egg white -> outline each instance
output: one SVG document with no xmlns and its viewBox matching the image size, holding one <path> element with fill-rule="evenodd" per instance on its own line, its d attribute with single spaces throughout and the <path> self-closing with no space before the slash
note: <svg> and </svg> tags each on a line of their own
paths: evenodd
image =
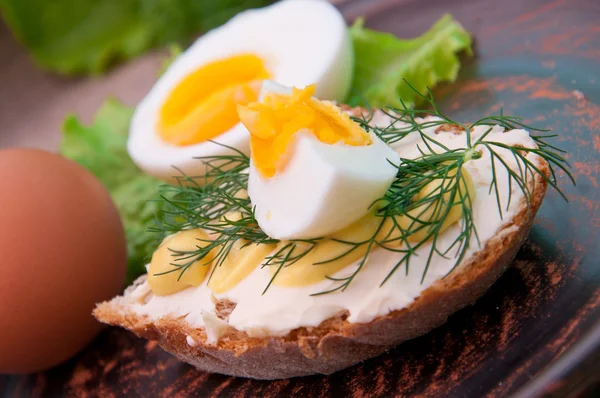
<svg viewBox="0 0 600 398">
<path fill-rule="evenodd" d="M 273 80 L 286 85 L 301 87 L 317 83 L 316 96 L 323 99 L 342 100 L 346 97 L 351 83 L 353 66 L 353 52 L 347 28 L 342 16 L 336 8 L 327 2 L 319 0 L 286 0 L 262 9 L 250 10 L 239 14 L 222 27 L 209 32 L 196 41 L 187 51 L 177 58 L 138 106 L 132 120 L 127 148 L 132 160 L 145 172 L 169 182 L 180 174 L 174 167 L 191 176 L 203 176 L 206 168 L 202 162 L 194 158 L 230 154 L 231 150 L 224 146 L 229 146 L 249 155 L 249 134 L 243 125 L 239 123 L 214 139 L 219 145 L 208 141 L 186 146 L 176 146 L 162 140 L 156 130 L 161 106 L 182 79 L 207 63 L 241 54 L 253 54 L 261 57 Z"/>
<path fill-rule="evenodd" d="M 288 149 L 292 153 L 283 170 L 268 178 L 263 177 L 251 162 L 249 174 L 248 191 L 253 206 L 256 219 L 261 228 L 268 236 L 278 239 L 306 239 L 323 237 L 347 227 L 367 214 L 375 201 L 383 196 L 393 181 L 396 174 L 399 157 L 392 149 L 374 134 L 370 133 L 372 144 L 365 146 L 352 146 L 341 143 L 327 144 L 320 142 L 313 133 L 306 130 L 295 134 L 293 141 Z"/>
</svg>

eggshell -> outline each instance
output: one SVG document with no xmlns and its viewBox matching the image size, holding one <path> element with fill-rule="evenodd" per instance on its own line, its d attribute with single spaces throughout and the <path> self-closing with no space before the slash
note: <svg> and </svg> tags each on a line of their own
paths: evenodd
<svg viewBox="0 0 600 398">
<path fill-rule="evenodd" d="M 0 150 L 0 373 L 27 373 L 47 369 L 68 359 L 89 343 L 102 327 L 90 314 L 96 303 L 109 298 L 120 291 L 124 282 L 126 266 L 126 241 L 119 215 L 108 193 L 98 180 L 78 164 L 54 154 L 28 149 Z"/>
</svg>

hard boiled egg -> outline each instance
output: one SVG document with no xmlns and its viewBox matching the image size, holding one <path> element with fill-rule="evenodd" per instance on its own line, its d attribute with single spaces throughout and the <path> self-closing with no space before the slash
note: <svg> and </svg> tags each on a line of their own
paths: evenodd
<svg viewBox="0 0 600 398">
<path fill-rule="evenodd" d="M 369 134 L 331 102 L 321 101 L 311 97 L 315 91 L 315 86 L 310 86 L 302 90 L 285 88 L 270 82 L 266 85 L 260 101 L 239 107 L 240 118 L 251 134 L 251 160 L 249 174 L 248 191 L 259 227 L 270 237 L 278 239 L 303 239 L 323 237 L 342 229 L 366 215 L 375 201 L 382 197 L 391 184 L 396 174 L 399 157 L 390 147 L 374 134 Z"/>
<path fill-rule="evenodd" d="M 168 181 L 180 173 L 171 166 L 174 166 L 191 176 L 203 176 L 206 166 L 194 157 L 216 156 L 231 153 L 227 145 L 249 154 L 249 134 L 239 121 L 236 105 L 257 101 L 263 79 L 269 78 L 285 84 L 301 87 L 317 83 L 319 88 L 315 94 L 320 98 L 342 100 L 347 95 L 352 77 L 353 51 L 344 19 L 334 6 L 319 0 L 286 0 L 265 8 L 243 12 L 221 27 L 208 33 L 196 41 L 185 53 L 178 57 L 138 106 L 132 121 L 128 146 L 129 154 L 139 167 L 150 174 Z"/>
<path fill-rule="evenodd" d="M 125 278 L 127 259 L 127 248 L 124 230 L 118 212 L 105 188 L 91 173 L 76 163 L 53 154 L 31 149 L 7 149 L 0 152 L 0 275 L 0 373 L 28 373 L 47 369 L 70 358 L 91 341 L 101 329 L 101 325 L 90 315 L 97 303 L 108 299 L 121 291 Z"/>
</svg>

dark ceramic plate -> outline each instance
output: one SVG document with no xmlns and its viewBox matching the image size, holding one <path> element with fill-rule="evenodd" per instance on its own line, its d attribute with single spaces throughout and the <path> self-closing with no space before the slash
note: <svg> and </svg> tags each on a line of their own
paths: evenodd
<svg viewBox="0 0 600 398">
<path fill-rule="evenodd" d="M 561 183 L 571 203 L 565 203 L 556 192 L 549 191 L 527 242 L 518 255 L 514 266 L 476 304 L 453 315 L 445 325 L 386 354 L 330 376 L 318 376 L 271 382 L 263 382 L 201 373 L 165 353 L 153 342 L 142 341 L 122 330 L 110 329 L 98 337 L 90 347 L 69 363 L 42 374 L 0 379 L 0 391 L 16 396 L 43 395 L 209 396 L 389 396 L 398 395 L 482 397 L 514 394 L 525 396 L 548 394 L 563 396 L 587 390 L 590 395 L 599 392 L 589 385 L 598 376 L 600 336 L 600 235 L 600 73 L 600 1 L 467 1 L 347 1 L 339 5 L 350 22 L 357 16 L 365 16 L 369 27 L 407 37 L 421 33 L 446 11 L 451 12 L 476 38 L 476 58 L 467 60 L 456 83 L 439 88 L 436 94 L 445 110 L 466 122 L 483 113 L 498 112 L 501 107 L 508 113 L 527 117 L 529 122 L 558 132 L 560 145 L 567 150 L 578 187 L 571 187 L 563 176 Z"/>
</svg>

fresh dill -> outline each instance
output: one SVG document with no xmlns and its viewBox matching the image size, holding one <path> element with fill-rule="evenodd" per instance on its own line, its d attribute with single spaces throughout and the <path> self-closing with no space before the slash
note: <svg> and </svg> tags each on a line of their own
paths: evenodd
<svg viewBox="0 0 600 398">
<path fill-rule="evenodd" d="M 502 115 L 486 116 L 469 125 L 455 121 L 439 109 L 430 90 L 424 95 L 413 88 L 429 109 L 387 108 L 382 110 L 392 121 L 385 127 L 373 125 L 374 110 L 370 109 L 360 117 L 352 117 L 365 131 L 373 132 L 391 146 L 399 145 L 407 136 L 416 134 L 420 137 L 419 156 L 410 159 L 402 158 L 395 179 L 385 195 L 372 205 L 379 224 L 371 237 L 357 242 L 334 239 L 347 248 L 343 253 L 313 264 L 317 266 L 335 261 L 359 250 L 365 251 L 349 275 L 344 277 L 328 276 L 334 287 L 314 294 L 319 295 L 345 290 L 366 265 L 370 251 L 378 248 L 398 253 L 398 260 L 380 284 L 386 283 L 402 267 L 408 275 L 411 261 L 421 247 L 425 250 L 427 258 L 421 279 L 422 284 L 436 255 L 453 259 L 454 264 L 449 273 L 459 265 L 473 243 L 480 244 L 473 216 L 473 195 L 468 186 L 472 183 L 465 167 L 471 160 L 480 159 L 485 150 L 489 155 L 492 178 L 488 193 L 495 196 L 500 218 L 511 204 L 513 184 L 521 191 L 529 208 L 535 187 L 535 177 L 540 176 L 566 200 L 566 196 L 557 185 L 557 173 L 560 169 L 575 184 L 562 150 L 550 144 L 547 140 L 554 137 L 543 130 L 526 125 L 520 117 Z M 211 238 L 200 242 L 195 251 L 173 252 L 173 269 L 167 272 L 178 272 L 180 276 L 191 266 L 200 260 L 204 266 L 212 266 L 212 272 L 224 262 L 234 245 L 277 244 L 276 249 L 263 262 L 262 267 L 276 267 L 263 293 L 267 291 L 282 270 L 299 261 L 318 246 L 323 238 L 283 241 L 270 238 L 260 228 L 254 216 L 252 205 L 247 193 L 249 157 L 233 147 L 228 147 L 230 154 L 199 158 L 207 172 L 201 177 L 187 176 L 181 173 L 175 186 L 164 186 L 161 196 L 156 231 L 165 236 L 185 229 L 202 228 Z M 495 124 L 506 130 L 527 129 L 537 148 L 495 141 L 489 138 Z M 464 133 L 465 140 L 463 148 L 450 149 L 424 130 L 446 126 Z M 507 203 L 502 203 L 498 177 L 499 167 L 506 170 L 509 186 Z M 440 238 L 450 221 L 458 225 L 455 239 L 442 247 Z M 536 155 L 548 163 L 549 175 L 544 173 L 530 154 Z M 477 125 L 487 130 L 476 138 L 471 135 Z M 508 157 L 513 157 L 516 167 L 509 164 Z"/>
</svg>

